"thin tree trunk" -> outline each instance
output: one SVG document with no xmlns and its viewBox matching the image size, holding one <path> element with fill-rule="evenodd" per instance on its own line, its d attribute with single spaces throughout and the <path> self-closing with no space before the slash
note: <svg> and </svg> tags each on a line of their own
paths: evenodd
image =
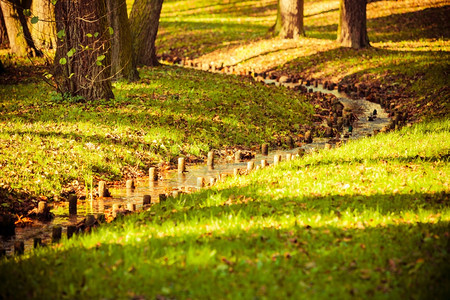
<svg viewBox="0 0 450 300">
<path fill-rule="evenodd" d="M 134 42 L 133 46 L 137 60 L 137 64 L 141 64 L 149 66 L 155 66 L 159 65 L 156 54 L 155 42 L 159 25 L 159 20 L 163 2 L 163 0 L 136 0 L 133 5 L 130 17 L 130 24 Z"/>
<path fill-rule="evenodd" d="M 84 97 L 88 101 L 100 99 L 109 99 L 114 98 L 112 91 L 110 76 L 110 33 L 107 26 L 106 9 L 105 1 L 99 0 L 95 1 L 91 0 L 59 0 L 55 6 L 55 17 L 57 21 L 57 32 L 64 32 L 64 36 L 61 34 L 58 35 L 57 48 L 55 59 L 57 81 L 61 92 Z"/>
<path fill-rule="evenodd" d="M 337 41 L 341 43 L 342 46 L 358 49 L 368 47 L 370 46 L 367 30 L 366 21 L 366 8 L 367 0 L 340 0 L 340 15 Z"/>
<path fill-rule="evenodd" d="M 139 78 L 133 53 L 132 42 L 132 37 L 127 12 L 126 0 L 107 0 L 108 22 L 113 31 L 111 42 L 111 75 L 115 80 L 123 78 L 132 81 L 138 80 Z"/>
<path fill-rule="evenodd" d="M 304 30 L 304 24 L 303 20 L 304 12 L 304 0 L 278 0 L 277 15 L 277 19 L 275 24 L 270 30 L 282 38 L 291 39 L 297 38 L 305 35 Z"/>
<path fill-rule="evenodd" d="M 11 51 L 18 56 L 24 56 L 28 55 L 37 56 L 41 54 L 35 47 L 28 28 L 27 21 L 23 13 L 23 9 L 29 9 L 29 1 L 11 0 L 0 0 L 0 6 L 2 10 L 7 31 Z"/>
<path fill-rule="evenodd" d="M 9 42 L 6 27 L 2 11 L 0 6 L 0 48 L 9 48 Z"/>
<path fill-rule="evenodd" d="M 37 16 L 40 20 L 34 24 L 29 23 L 28 25 L 30 29 L 33 40 L 36 46 L 41 49 L 56 49 L 56 30 L 54 10 L 54 6 L 51 2 L 51 0 L 33 0 L 30 9 L 33 16 Z"/>
<path fill-rule="evenodd" d="M 0 74 L 5 72 L 5 69 L 0 59 Z"/>
</svg>

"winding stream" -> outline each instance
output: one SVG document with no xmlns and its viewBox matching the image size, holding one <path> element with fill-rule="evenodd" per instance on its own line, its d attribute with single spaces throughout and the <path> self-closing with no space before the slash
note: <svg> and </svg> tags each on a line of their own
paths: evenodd
<svg viewBox="0 0 450 300">
<path fill-rule="evenodd" d="M 110 213 L 113 204 L 119 204 L 125 207 L 130 204 L 135 204 L 137 210 L 143 209 L 143 195 L 151 195 L 152 202 L 158 202 L 160 194 L 170 194 L 174 191 L 191 192 L 197 190 L 197 178 L 203 177 L 207 186 L 212 178 L 216 179 L 223 174 L 234 174 L 235 169 L 246 170 L 248 161 L 234 162 L 228 162 L 224 159 L 220 160 L 216 159 L 214 170 L 203 164 L 188 166 L 186 174 L 178 174 L 177 170 L 171 170 L 161 173 L 158 181 L 153 182 L 146 178 L 136 179 L 136 189 L 128 190 L 124 187 L 109 187 L 112 197 L 80 201 L 78 201 L 78 215 L 69 217 L 67 202 L 55 203 L 52 211 L 56 217 L 50 222 L 34 221 L 32 225 L 23 228 L 17 227 L 14 236 L 0 238 L 0 249 L 5 249 L 7 257 L 14 254 L 14 242 L 23 241 L 25 245 L 25 251 L 30 251 L 34 246 L 34 238 L 41 238 L 43 243 L 51 244 L 52 227 L 59 225 L 63 228 L 62 236 L 65 237 L 68 225 L 75 225 L 85 219 L 87 215 L 96 215 Z M 380 130 L 388 124 L 390 120 L 387 113 L 377 104 L 361 99 L 355 100 L 351 99 L 345 93 L 334 90 L 324 89 L 321 84 L 316 87 L 312 86 L 306 87 L 311 91 L 334 95 L 344 106 L 357 113 L 358 119 L 353 125 L 353 133 L 347 139 L 357 139 L 372 134 L 376 130 Z M 314 138 L 313 143 L 303 145 L 299 148 L 295 148 L 291 150 L 273 150 L 266 157 L 259 153 L 255 153 L 252 159 L 257 167 L 263 159 L 272 165 L 274 161 L 274 155 L 281 154 L 284 161 L 287 154 L 294 155 L 303 149 L 307 152 L 323 148 L 330 138 Z M 276 80 L 265 79 L 263 83 L 292 88 L 299 87 L 301 83 L 281 83 Z M 367 118 L 376 109 L 377 117 L 371 122 Z"/>
</svg>

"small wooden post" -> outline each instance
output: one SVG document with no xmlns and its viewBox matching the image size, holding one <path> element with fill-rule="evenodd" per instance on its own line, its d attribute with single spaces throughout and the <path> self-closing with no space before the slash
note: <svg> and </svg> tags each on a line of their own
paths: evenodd
<svg viewBox="0 0 450 300">
<path fill-rule="evenodd" d="M 99 181 L 98 186 L 98 196 L 101 197 L 106 197 L 107 195 L 107 186 L 105 181 Z"/>
<path fill-rule="evenodd" d="M 42 239 L 37 237 L 36 236 L 33 240 L 33 248 L 35 249 L 42 245 Z"/>
<path fill-rule="evenodd" d="M 207 163 L 208 169 L 212 170 L 213 168 L 214 170 L 214 153 L 213 151 L 209 151 L 208 154 Z"/>
<path fill-rule="evenodd" d="M 286 145 L 290 148 L 288 149 L 293 149 L 294 147 L 294 142 L 292 137 L 291 136 L 287 136 L 286 139 Z"/>
<path fill-rule="evenodd" d="M 149 180 L 152 181 L 157 181 L 158 179 L 158 175 L 155 167 L 150 167 L 149 170 Z"/>
<path fill-rule="evenodd" d="M 127 203 L 127 210 L 131 212 L 135 212 L 136 210 L 136 204 L 134 203 Z"/>
<path fill-rule="evenodd" d="M 60 241 L 62 234 L 62 227 L 60 226 L 54 226 L 52 229 L 52 242 L 56 243 L 56 242 Z"/>
<path fill-rule="evenodd" d="M 312 143 L 313 141 L 312 135 L 311 131 L 307 131 L 305 134 L 305 142 L 308 143 Z"/>
<path fill-rule="evenodd" d="M 279 164 L 281 161 L 281 155 L 277 154 L 275 155 L 274 156 L 274 164 L 275 166 Z"/>
<path fill-rule="evenodd" d="M 133 179 L 130 179 L 126 181 L 126 188 L 127 190 L 131 190 L 135 188 L 135 184 Z"/>
<path fill-rule="evenodd" d="M 14 244 L 14 252 L 16 255 L 20 255 L 24 254 L 24 248 L 25 250 L 24 243 L 23 241 L 16 241 Z"/>
<path fill-rule="evenodd" d="M 204 179 L 203 177 L 198 177 L 197 180 L 197 187 L 201 188 L 204 187 L 205 184 Z"/>
<path fill-rule="evenodd" d="M 262 161 L 261 159 L 261 168 L 265 168 L 268 164 L 267 165 L 267 160 L 263 159 Z"/>
<path fill-rule="evenodd" d="M 235 162 L 240 162 L 242 158 L 242 152 L 239 150 L 235 152 Z"/>
<path fill-rule="evenodd" d="M 47 213 L 47 202 L 45 201 L 39 201 L 38 206 L 38 214 L 42 214 L 42 215 Z"/>
<path fill-rule="evenodd" d="M 166 194 L 159 194 L 159 203 L 165 202 L 167 199 L 167 198 Z"/>
<path fill-rule="evenodd" d="M 143 198 L 143 205 L 147 205 L 151 204 L 151 195 L 144 195 Z"/>
<path fill-rule="evenodd" d="M 267 156 L 268 154 L 268 145 L 269 144 L 265 143 L 263 145 L 262 143 L 261 149 L 262 155 L 263 155 Z"/>
<path fill-rule="evenodd" d="M 69 194 L 69 200 L 68 198 L 69 206 L 69 215 L 77 215 L 77 196 L 75 194 L 71 194 L 70 196 Z"/>
<path fill-rule="evenodd" d="M 234 176 L 236 176 L 240 175 L 240 169 L 238 168 L 234 168 L 233 172 Z"/>
<path fill-rule="evenodd" d="M 185 162 L 185 158 L 184 157 L 180 157 L 179 159 L 178 157 L 178 173 L 182 173 L 186 172 Z"/>
<path fill-rule="evenodd" d="M 254 163 L 253 161 L 249 161 L 247 164 L 247 171 L 250 172 L 254 169 Z"/>
<path fill-rule="evenodd" d="M 77 229 L 78 228 L 74 225 L 69 225 L 67 228 L 67 238 L 69 239 L 76 233 Z"/>
</svg>

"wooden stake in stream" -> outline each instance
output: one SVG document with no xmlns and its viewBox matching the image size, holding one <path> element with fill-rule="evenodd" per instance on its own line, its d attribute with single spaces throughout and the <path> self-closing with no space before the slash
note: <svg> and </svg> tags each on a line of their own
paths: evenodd
<svg viewBox="0 0 450 300">
<path fill-rule="evenodd" d="M 24 254 L 24 248 L 25 250 L 24 243 L 23 241 L 16 241 L 14 244 L 14 251 L 15 255 L 20 255 Z"/>
<path fill-rule="evenodd" d="M 178 157 L 178 173 L 182 173 L 186 172 L 185 159 L 184 157 L 180 157 L 179 159 Z"/>
<path fill-rule="evenodd" d="M 42 239 L 37 237 L 36 236 L 33 240 L 33 248 L 35 249 L 42 245 Z"/>
<path fill-rule="evenodd" d="M 150 167 L 149 170 L 149 180 L 152 181 L 157 181 L 158 179 L 158 175 L 155 167 Z"/>
<path fill-rule="evenodd" d="M 143 205 L 147 205 L 151 204 L 151 195 L 144 195 L 143 198 Z"/>
<path fill-rule="evenodd" d="M 277 154 L 275 155 L 274 156 L 274 166 L 278 165 L 281 161 L 281 155 Z"/>
<path fill-rule="evenodd" d="M 75 194 L 71 194 L 70 196 L 69 194 L 69 200 L 68 198 L 69 206 L 69 215 L 77 215 L 77 196 Z"/>
<path fill-rule="evenodd" d="M 261 168 L 264 168 L 268 166 L 267 161 L 268 160 L 263 159 L 265 160 L 261 160 Z"/>
<path fill-rule="evenodd" d="M 262 155 L 263 155 L 267 156 L 268 154 L 268 145 L 269 144 L 265 143 L 263 145 L 262 143 L 261 149 Z"/>
<path fill-rule="evenodd" d="M 44 215 L 47 214 L 48 207 L 47 206 L 47 202 L 45 201 L 39 201 L 38 206 L 38 214 Z"/>
<path fill-rule="evenodd" d="M 101 197 L 106 197 L 108 196 L 108 192 L 106 182 L 104 181 L 99 181 L 98 186 L 98 196 Z"/>
<path fill-rule="evenodd" d="M 62 234 L 62 227 L 60 226 L 54 226 L 52 229 L 52 242 L 55 243 L 61 240 Z"/>
<path fill-rule="evenodd" d="M 135 184 L 133 179 L 130 179 L 126 181 L 126 188 L 127 190 L 131 190 L 135 188 Z"/>
<path fill-rule="evenodd" d="M 253 161 L 249 161 L 247 164 L 247 171 L 250 172 L 254 169 L 254 163 Z"/>
<path fill-rule="evenodd" d="M 235 162 L 240 162 L 242 158 L 242 152 L 239 150 L 235 152 Z"/>
<path fill-rule="evenodd" d="M 214 168 L 214 153 L 215 152 L 212 151 L 208 152 L 207 165 L 209 170 L 213 170 Z"/>
<path fill-rule="evenodd" d="M 73 225 L 69 225 L 67 228 L 67 238 L 69 239 L 76 233 L 77 229 L 77 227 Z"/>
<path fill-rule="evenodd" d="M 199 188 L 203 188 L 205 184 L 204 179 L 203 177 L 198 177 L 197 180 L 197 187 Z"/>
</svg>

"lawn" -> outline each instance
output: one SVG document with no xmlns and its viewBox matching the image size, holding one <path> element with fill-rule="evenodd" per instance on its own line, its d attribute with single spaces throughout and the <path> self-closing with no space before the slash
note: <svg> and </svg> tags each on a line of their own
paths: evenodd
<svg viewBox="0 0 450 300">
<path fill-rule="evenodd" d="M 417 299 L 445 299 L 449 295 L 449 224 L 450 220 L 449 195 L 450 170 L 448 164 L 450 144 L 450 121 L 418 125 L 396 132 L 359 140 L 333 150 L 325 150 L 244 176 L 232 178 L 209 189 L 176 198 L 152 207 L 147 211 L 103 225 L 91 233 L 0 262 L 0 295 L 7 299 L 38 298 L 70 299 L 74 298 L 193 299 L 278 299 L 295 298 L 318 299 L 330 298 Z"/>
</svg>

